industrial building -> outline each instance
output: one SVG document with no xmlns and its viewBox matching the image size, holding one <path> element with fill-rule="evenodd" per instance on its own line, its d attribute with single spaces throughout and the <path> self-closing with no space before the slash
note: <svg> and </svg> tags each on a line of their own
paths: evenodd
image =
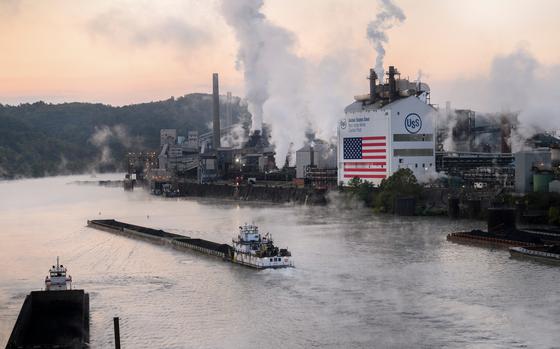
<svg viewBox="0 0 560 349">
<path fill-rule="evenodd" d="M 515 154 L 515 192 L 524 194 L 531 192 L 548 192 L 548 185 L 553 180 L 551 154 L 551 148 L 540 148 L 526 151 L 521 151 Z"/>
<path fill-rule="evenodd" d="M 337 167 L 336 146 L 320 140 L 316 140 L 298 149 L 296 152 L 296 178 L 304 179 L 311 169 L 315 168 L 318 169 L 336 169 Z"/>
<path fill-rule="evenodd" d="M 373 69 L 370 70 L 370 94 L 356 96 L 354 102 L 345 108 L 345 117 L 339 121 L 338 130 L 338 182 L 345 185 L 354 177 L 369 181 L 376 185 L 399 169 L 406 168 L 411 169 L 417 178 L 422 178 L 435 171 L 435 141 L 434 143 L 436 109 L 429 104 L 430 90 L 427 84 L 400 78 L 400 73 L 391 65 L 387 74 L 388 78 L 385 83 L 376 84 L 377 77 Z"/>
<path fill-rule="evenodd" d="M 467 109 L 451 109 L 450 103 L 447 101 L 445 109 L 438 114 L 436 148 L 438 152 L 485 153 L 511 153 L 511 144 L 510 140 L 512 131 L 517 127 L 518 123 L 517 113 L 477 114 L 475 111 Z"/>
<path fill-rule="evenodd" d="M 161 129 L 160 134 L 160 148 L 157 154 L 157 166 L 154 166 L 152 161 L 148 172 L 153 190 L 186 181 L 195 181 L 199 183 L 206 183 L 221 180 L 239 180 L 239 178 L 278 179 L 292 179 L 284 174 L 280 175 L 270 172 L 276 169 L 274 148 L 270 143 L 270 134 L 265 124 L 262 130 L 249 133 L 249 129 L 233 122 L 232 108 L 231 103 L 232 98 L 231 93 L 227 93 L 224 116 L 220 114 L 220 102 L 218 74 L 213 74 L 212 115 L 212 131 L 198 135 L 198 131 L 190 130 L 185 135 L 180 135 L 176 129 Z M 245 140 L 237 147 L 222 147 L 222 140 L 228 137 L 234 131 L 244 133 L 238 136 Z M 129 161 L 139 163 L 135 159 Z"/>
</svg>

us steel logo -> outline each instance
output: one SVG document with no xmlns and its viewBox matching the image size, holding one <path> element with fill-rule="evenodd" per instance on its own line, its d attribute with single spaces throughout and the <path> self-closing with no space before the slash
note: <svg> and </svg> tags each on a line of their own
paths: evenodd
<svg viewBox="0 0 560 349">
<path fill-rule="evenodd" d="M 408 132 L 412 134 L 418 133 L 420 130 L 422 126 L 422 121 L 419 115 L 415 113 L 411 113 L 406 116 L 404 123 L 405 123 L 405 127 Z"/>
</svg>

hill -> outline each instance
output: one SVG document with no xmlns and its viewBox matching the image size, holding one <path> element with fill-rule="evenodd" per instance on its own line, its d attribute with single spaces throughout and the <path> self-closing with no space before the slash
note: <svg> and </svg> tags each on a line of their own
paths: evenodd
<svg viewBox="0 0 560 349">
<path fill-rule="evenodd" d="M 47 175 L 70 174 L 97 171 L 115 171 L 124 169 L 125 155 L 127 151 L 156 150 L 159 145 L 159 131 L 163 128 L 176 128 L 179 134 L 186 134 L 187 130 L 209 131 L 212 117 L 212 100 L 209 94 L 189 94 L 182 97 L 161 101 L 117 107 L 102 104 L 80 103 L 49 104 L 41 102 L 16 106 L 0 105 L 0 178 L 9 179 L 21 177 L 39 177 Z M 233 122 L 250 116 L 239 98 L 233 98 L 232 108 Z M 221 114 L 225 111 L 225 101 L 222 101 Z"/>
</svg>

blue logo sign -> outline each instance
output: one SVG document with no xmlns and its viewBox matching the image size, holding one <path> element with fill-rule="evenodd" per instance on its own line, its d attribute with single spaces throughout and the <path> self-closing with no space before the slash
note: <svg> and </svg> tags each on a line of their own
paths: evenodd
<svg viewBox="0 0 560 349">
<path fill-rule="evenodd" d="M 412 134 L 415 134 L 419 132 L 422 126 L 422 121 L 419 115 L 415 113 L 410 113 L 412 114 L 407 115 L 404 122 L 405 123 L 405 127 L 408 132 Z"/>
</svg>

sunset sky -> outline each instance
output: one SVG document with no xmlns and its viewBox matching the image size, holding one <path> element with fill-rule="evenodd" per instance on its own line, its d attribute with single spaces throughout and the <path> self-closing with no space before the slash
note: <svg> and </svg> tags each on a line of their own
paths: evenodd
<svg viewBox="0 0 560 349">
<path fill-rule="evenodd" d="M 229 91 L 244 97 L 243 72 L 236 68 L 237 41 L 231 28 L 226 24 L 217 1 L 141 0 L 0 0 L 0 103 L 11 104 L 41 100 L 51 102 L 86 101 L 119 105 L 163 99 L 193 92 L 209 92 L 211 88 L 211 73 L 220 72 L 221 92 Z M 440 104 L 451 97 L 458 104 L 470 102 L 447 92 L 453 82 L 483 78 L 489 75 L 492 62 L 496 56 L 507 55 L 521 47 L 543 66 L 554 68 L 560 63 L 560 0 L 479 0 L 459 1 L 441 0 L 396 0 L 407 17 L 403 23 L 390 30 L 385 63 L 397 66 L 403 75 L 415 78 L 422 70 L 422 80 L 432 85 L 432 99 Z M 374 19 L 379 6 L 374 0 L 265 0 L 263 12 L 271 22 L 292 32 L 296 41 L 295 53 L 312 64 L 319 64 L 327 57 L 352 56 L 352 67 L 344 67 L 350 74 L 336 78 L 346 81 L 348 99 L 367 90 L 366 73 L 375 62 L 375 52 L 366 37 L 367 23 Z"/>
</svg>

